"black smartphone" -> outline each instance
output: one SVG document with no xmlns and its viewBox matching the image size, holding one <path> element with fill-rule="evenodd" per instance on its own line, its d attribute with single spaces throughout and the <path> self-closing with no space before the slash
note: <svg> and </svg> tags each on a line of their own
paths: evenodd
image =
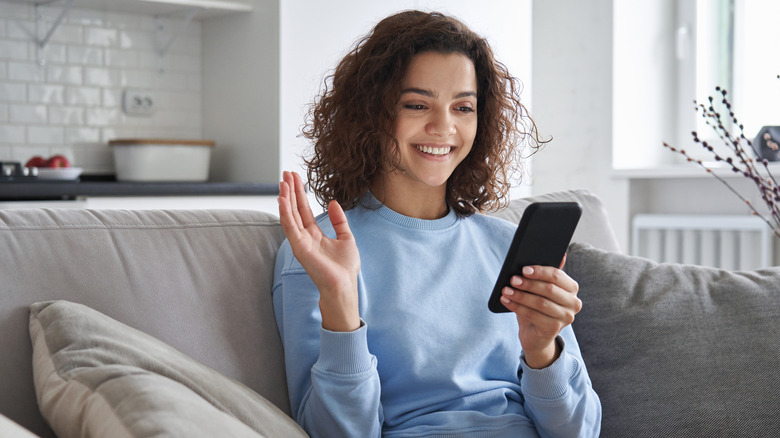
<svg viewBox="0 0 780 438">
<path fill-rule="evenodd" d="M 529 265 L 538 265 L 559 267 L 562 261 L 582 213 L 582 206 L 576 202 L 537 202 L 529 205 L 524 212 L 516 230 L 511 244 L 489 300 L 488 307 L 492 312 L 497 313 L 509 312 L 500 300 L 503 288 L 509 285 L 510 278 L 521 273 L 522 267 Z"/>
</svg>

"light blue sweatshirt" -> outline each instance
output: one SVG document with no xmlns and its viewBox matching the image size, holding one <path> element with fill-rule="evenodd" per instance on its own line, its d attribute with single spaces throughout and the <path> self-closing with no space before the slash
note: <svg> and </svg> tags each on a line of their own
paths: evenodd
<svg viewBox="0 0 780 438">
<path fill-rule="evenodd" d="M 385 207 L 368 194 L 361 205 L 346 212 L 362 260 L 358 282 L 359 304 L 362 327 L 354 332 L 338 333 L 322 329 L 318 304 L 319 293 L 285 241 L 277 257 L 273 290 L 274 308 L 284 346 L 289 393 L 293 417 L 313 437 L 577 437 L 599 436 L 602 405 L 593 389 L 571 327 L 564 328 L 558 340 L 565 347 L 559 359 L 543 370 L 530 369 L 523 360 L 515 314 L 492 314 L 486 305 L 516 227 L 507 221 L 479 214 L 460 219 L 453 211 L 440 220 L 421 220 L 403 216 Z M 317 219 L 325 235 L 336 236 L 326 214 Z"/>
</svg>

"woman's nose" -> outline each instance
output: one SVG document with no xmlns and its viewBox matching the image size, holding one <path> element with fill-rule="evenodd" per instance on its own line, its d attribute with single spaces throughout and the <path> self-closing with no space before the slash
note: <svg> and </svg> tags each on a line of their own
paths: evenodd
<svg viewBox="0 0 780 438">
<path fill-rule="evenodd" d="M 449 136 L 455 132 L 455 124 L 452 116 L 448 111 L 438 110 L 431 113 L 431 118 L 426 125 L 426 134 L 435 135 L 443 137 Z"/>
</svg>

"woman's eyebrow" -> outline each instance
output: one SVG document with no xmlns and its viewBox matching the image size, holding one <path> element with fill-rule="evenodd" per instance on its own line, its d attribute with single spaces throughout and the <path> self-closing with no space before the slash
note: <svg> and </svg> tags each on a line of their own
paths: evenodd
<svg viewBox="0 0 780 438">
<path fill-rule="evenodd" d="M 457 99 L 463 98 L 466 97 L 477 97 L 477 93 L 474 91 L 465 91 L 460 93 L 459 93 L 454 97 Z"/>
<path fill-rule="evenodd" d="M 436 97 L 436 95 L 433 91 L 429 90 L 411 87 L 401 91 L 401 94 L 413 93 L 422 95 L 428 97 Z M 474 91 L 463 91 L 454 96 L 454 98 L 458 99 L 466 97 L 477 97 L 477 93 Z"/>
<path fill-rule="evenodd" d="M 410 88 L 407 88 L 401 91 L 401 94 L 406 94 L 410 93 L 419 94 L 428 97 L 435 97 L 435 95 L 432 91 L 418 88 L 412 88 L 414 87 Z"/>
</svg>

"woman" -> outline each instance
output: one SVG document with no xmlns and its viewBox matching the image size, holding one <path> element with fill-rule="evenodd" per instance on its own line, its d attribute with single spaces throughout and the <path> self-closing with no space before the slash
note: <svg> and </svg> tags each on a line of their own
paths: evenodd
<svg viewBox="0 0 780 438">
<path fill-rule="evenodd" d="M 601 412 L 570 324 L 581 307 L 576 282 L 559 269 L 531 265 L 504 290 L 503 302 L 513 313 L 491 314 L 485 305 L 513 235 L 515 225 L 480 213 L 503 203 L 517 156 L 515 146 L 524 138 L 538 145 L 533 124 L 518 99 L 516 81 L 494 57 L 486 42 L 457 20 L 437 13 L 405 11 L 382 20 L 340 63 L 314 109 L 305 133 L 314 143 L 314 156 L 307 161 L 309 181 L 328 214 L 313 217 L 300 176 L 286 172 L 280 185 L 279 208 L 281 223 L 287 238 L 277 257 L 273 294 L 275 311 L 285 350 L 288 383 L 293 416 L 311 436 L 339 437 L 418 436 L 598 436 Z M 531 126 L 525 133 L 519 130 L 522 120 Z"/>
</svg>

